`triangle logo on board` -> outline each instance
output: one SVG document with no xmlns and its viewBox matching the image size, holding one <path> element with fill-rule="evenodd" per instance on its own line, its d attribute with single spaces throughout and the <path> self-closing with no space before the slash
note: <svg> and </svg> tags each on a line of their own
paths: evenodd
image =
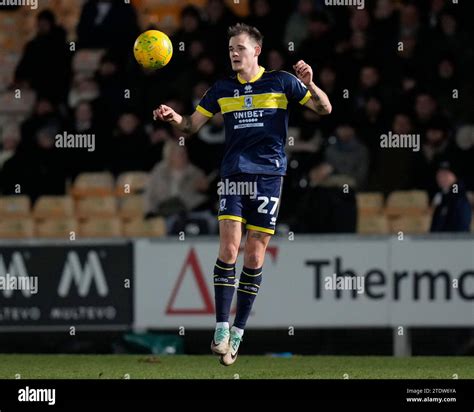
<svg viewBox="0 0 474 412">
<path fill-rule="evenodd" d="M 210 315 L 215 314 L 213 300 L 209 292 L 207 284 L 208 282 L 203 274 L 195 249 L 191 248 L 184 262 L 175 285 L 171 294 L 166 310 L 166 315 Z M 202 303 L 201 307 L 177 307 L 176 303 L 180 290 L 183 285 L 183 281 L 186 276 L 191 276 L 199 296 Z"/>
</svg>

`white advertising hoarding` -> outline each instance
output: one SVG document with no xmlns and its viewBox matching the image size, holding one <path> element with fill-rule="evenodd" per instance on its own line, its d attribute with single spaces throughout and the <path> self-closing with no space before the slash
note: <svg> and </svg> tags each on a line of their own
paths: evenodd
<svg viewBox="0 0 474 412">
<path fill-rule="evenodd" d="M 345 237 L 341 238 L 300 236 L 295 240 L 273 239 L 268 249 L 264 268 L 262 285 L 247 327 L 264 328 L 272 327 L 419 326 L 474 326 L 474 239 L 442 240 L 375 238 Z M 140 328 L 212 328 L 214 321 L 214 298 L 212 282 L 212 273 L 218 250 L 218 240 L 187 239 L 186 241 L 159 241 L 139 240 L 135 242 L 135 327 Z M 242 256 L 238 257 L 237 276 L 242 268 Z M 338 282 L 353 276 L 354 284 Z M 353 290 L 337 290 L 344 287 L 352 286 Z"/>
</svg>

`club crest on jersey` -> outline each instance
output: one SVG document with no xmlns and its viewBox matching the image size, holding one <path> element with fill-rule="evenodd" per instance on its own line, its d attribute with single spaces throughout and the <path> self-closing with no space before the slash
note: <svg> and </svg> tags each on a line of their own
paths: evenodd
<svg viewBox="0 0 474 412">
<path fill-rule="evenodd" d="M 252 96 L 246 96 L 244 100 L 245 109 L 246 108 L 252 108 L 253 106 L 253 100 Z"/>
<path fill-rule="evenodd" d="M 252 91 L 252 87 L 251 85 L 247 85 L 244 87 L 245 93 L 251 93 Z"/>
</svg>

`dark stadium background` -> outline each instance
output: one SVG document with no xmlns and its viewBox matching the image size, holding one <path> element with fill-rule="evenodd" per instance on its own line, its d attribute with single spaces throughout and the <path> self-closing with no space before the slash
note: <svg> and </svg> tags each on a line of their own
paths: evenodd
<svg viewBox="0 0 474 412">
<path fill-rule="evenodd" d="M 365 1 L 365 9 L 327 5 L 321 0 L 280 1 L 274 0 L 225 1 L 217 0 L 182 1 L 132 0 L 132 5 L 116 0 L 104 21 L 96 25 L 96 1 L 40 1 L 37 11 L 25 6 L 0 6 L 0 196 L 25 196 L 31 201 L 26 215 L 0 218 L 0 237 L 6 246 L 9 238 L 40 239 L 69 234 L 69 227 L 42 228 L 30 213 L 41 196 L 76 194 L 75 180 L 83 172 L 110 172 L 114 179 L 127 172 L 149 172 L 162 158 L 165 141 L 179 138 L 181 134 L 167 125 L 152 121 L 152 110 L 164 102 L 182 114 L 191 112 L 206 89 L 222 76 L 229 75 L 226 32 L 229 25 L 242 21 L 258 27 L 265 37 L 261 63 L 267 70 L 291 70 L 298 58 L 313 66 L 316 84 L 328 94 L 333 106 L 332 115 L 323 118 L 295 107 L 290 118 L 290 134 L 296 141 L 289 149 L 288 175 L 284 185 L 279 233 L 324 233 L 396 234 L 400 229 L 388 214 L 375 221 L 368 220 L 356 198 L 362 192 L 375 192 L 386 201 L 391 192 L 402 190 L 421 190 L 430 204 L 438 190 L 434 176 L 440 165 L 447 161 L 462 182 L 470 201 L 474 202 L 474 81 L 474 32 L 472 2 L 460 0 L 459 5 L 447 0 L 393 1 Z M 257 330 L 246 336 L 245 353 L 286 352 L 328 354 L 392 354 L 392 332 L 391 328 L 327 329 L 300 329 L 290 338 L 285 330 Z M 0 352 L 77 352 L 100 353 L 128 351 L 120 332 L 85 332 L 72 341 L 59 332 L 1 333 Z M 190 161 L 211 178 L 206 193 L 207 199 L 196 211 L 216 213 L 218 169 L 223 146 L 222 122 L 216 117 L 204 131 L 185 143 Z M 472 332 L 465 328 L 412 329 L 412 354 L 473 354 Z M 192 220 L 157 230 L 139 226 L 82 227 L 85 212 L 77 221 L 79 234 L 126 239 L 136 236 L 177 236 L 183 229 L 189 236 L 216 234 L 206 220 Z M 139 32 L 153 28 L 169 33 L 175 52 L 168 66 L 156 72 L 146 72 L 133 60 L 133 43 Z M 338 133 L 348 133 L 352 143 L 345 148 L 353 153 L 348 162 L 335 159 L 334 185 L 339 172 L 352 182 L 349 193 L 343 196 L 331 185 L 316 185 L 318 168 L 338 146 Z M 64 133 L 95 133 L 96 151 L 56 149 L 52 143 L 55 134 Z M 415 152 L 409 149 L 381 149 L 380 135 L 389 131 L 420 134 L 422 150 Z M 186 353 L 207 353 L 209 331 L 188 331 L 184 340 Z M 403 231 L 428 235 L 432 212 L 428 210 L 417 221 L 404 222 Z M 440 134 L 440 140 L 428 140 L 429 131 Z M 404 51 L 397 51 L 397 42 L 403 42 Z M 453 89 L 459 90 L 459 98 L 452 99 Z M 16 90 L 21 90 L 22 98 L 15 99 Z"/>
</svg>

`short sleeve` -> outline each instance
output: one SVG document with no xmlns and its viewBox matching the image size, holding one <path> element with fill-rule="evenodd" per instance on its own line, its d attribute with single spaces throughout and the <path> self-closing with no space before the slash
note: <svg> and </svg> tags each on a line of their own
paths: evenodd
<svg viewBox="0 0 474 412">
<path fill-rule="evenodd" d="M 219 112 L 220 108 L 218 103 L 217 92 L 217 83 L 208 89 L 200 101 L 196 109 L 200 113 L 208 117 L 213 117 L 213 115 Z"/>
<path fill-rule="evenodd" d="M 290 73 L 286 72 L 282 72 L 282 80 L 285 93 L 289 101 L 297 102 L 303 105 L 311 98 L 311 93 L 307 88 L 297 77 Z"/>
</svg>

